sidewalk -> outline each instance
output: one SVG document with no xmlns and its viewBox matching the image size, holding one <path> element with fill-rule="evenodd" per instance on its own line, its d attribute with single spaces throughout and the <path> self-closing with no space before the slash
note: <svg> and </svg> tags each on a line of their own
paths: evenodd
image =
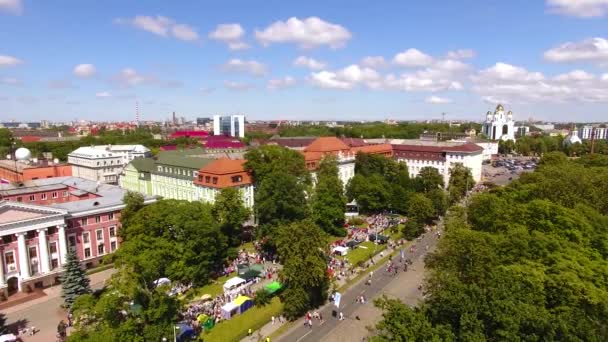
<svg viewBox="0 0 608 342">
<path fill-rule="evenodd" d="M 53 299 L 61 296 L 61 292 L 62 290 L 61 285 L 58 285 L 43 289 L 45 296 L 22 303 L 2 310 L 4 314 L 8 314 L 21 311 L 36 305 L 49 301 Z M 89 276 L 90 282 L 91 287 L 95 289 L 103 286 L 103 282 L 111 276 L 115 271 L 114 269 L 110 269 L 95 273 Z"/>
</svg>

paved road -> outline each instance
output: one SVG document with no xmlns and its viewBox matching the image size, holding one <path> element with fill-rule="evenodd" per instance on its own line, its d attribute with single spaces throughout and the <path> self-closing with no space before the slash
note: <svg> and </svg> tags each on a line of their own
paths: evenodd
<svg viewBox="0 0 608 342">
<path fill-rule="evenodd" d="M 60 308 L 63 301 L 59 294 L 61 287 L 54 287 L 50 289 L 51 294 L 33 301 L 24 303 L 16 307 L 8 309 L 6 313 L 7 324 L 12 328 L 17 326 L 20 328 L 33 326 L 40 330 L 35 336 L 21 336 L 22 341 L 27 342 L 52 342 L 56 340 L 56 329 L 59 322 L 66 319 L 65 311 Z M 111 269 L 100 272 L 91 276 L 91 289 L 101 289 L 105 280 L 115 271 Z"/>
<path fill-rule="evenodd" d="M 336 309 L 333 303 L 325 306 L 319 310 L 324 319 L 324 323 L 320 325 L 318 320 L 314 320 L 312 329 L 304 326 L 304 322 L 301 318 L 297 323 L 298 325 L 279 338 L 278 341 L 285 342 L 330 341 L 361 341 L 367 334 L 366 325 L 373 325 L 380 316 L 379 310 L 373 307 L 372 299 L 385 294 L 397 297 L 413 306 L 422 296 L 422 292 L 417 289 L 422 282 L 424 271 L 424 265 L 422 258 L 427 252 L 425 246 L 429 245 L 429 250 L 434 249 L 438 240 L 432 232 L 425 234 L 421 241 L 416 243 L 416 250 L 414 254 L 409 253 L 409 248 L 405 250 L 406 257 L 415 262 L 408 272 L 403 272 L 403 267 L 399 260 L 399 256 L 394 257 L 400 270 L 398 276 L 389 275 L 386 271 L 386 264 L 374 271 L 371 285 L 364 284 L 366 278 L 346 291 L 342 296 L 340 309 Z M 332 311 L 343 312 L 345 320 L 341 321 L 336 317 L 332 317 Z M 368 299 L 366 304 L 357 303 L 356 298 L 362 294 Z M 360 320 L 355 319 L 358 315 Z"/>
</svg>

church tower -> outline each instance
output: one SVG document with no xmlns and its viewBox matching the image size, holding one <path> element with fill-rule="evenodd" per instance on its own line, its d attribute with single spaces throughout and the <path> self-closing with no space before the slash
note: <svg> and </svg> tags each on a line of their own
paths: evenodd
<svg viewBox="0 0 608 342">
<path fill-rule="evenodd" d="M 500 104 L 498 104 L 493 115 L 489 110 L 486 115 L 486 119 L 482 126 L 482 133 L 487 136 L 491 140 L 511 140 L 515 141 L 513 114 L 510 110 L 505 116 L 504 107 Z"/>
</svg>

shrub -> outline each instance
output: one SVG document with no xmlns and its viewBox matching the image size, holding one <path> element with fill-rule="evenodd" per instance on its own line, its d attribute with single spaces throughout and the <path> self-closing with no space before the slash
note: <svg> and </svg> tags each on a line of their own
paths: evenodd
<svg viewBox="0 0 608 342">
<path fill-rule="evenodd" d="M 264 289 L 263 288 L 256 291 L 254 299 L 254 305 L 258 307 L 262 307 L 265 306 L 270 303 L 271 299 L 271 295 Z"/>
</svg>

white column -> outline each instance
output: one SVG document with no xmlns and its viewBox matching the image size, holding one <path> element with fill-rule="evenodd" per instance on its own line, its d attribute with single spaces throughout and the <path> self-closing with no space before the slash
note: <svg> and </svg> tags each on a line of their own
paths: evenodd
<svg viewBox="0 0 608 342">
<path fill-rule="evenodd" d="M 66 238 L 65 225 L 59 225 L 58 227 L 57 225 L 59 237 L 59 250 L 60 262 L 62 266 L 65 262 L 66 257 L 68 250 Z"/>
<path fill-rule="evenodd" d="M 0 253 L 0 286 L 4 286 L 5 284 L 4 265 L 4 254 L 2 253 Z"/>
<path fill-rule="evenodd" d="M 21 280 L 30 278 L 30 266 L 25 238 L 25 233 L 17 233 L 18 241 L 19 268 L 20 270 Z"/>
<path fill-rule="evenodd" d="M 41 270 L 42 274 L 50 272 L 49 271 L 49 259 L 48 248 L 47 237 L 46 233 L 48 229 L 44 228 L 38 230 L 38 236 L 40 256 Z"/>
</svg>

